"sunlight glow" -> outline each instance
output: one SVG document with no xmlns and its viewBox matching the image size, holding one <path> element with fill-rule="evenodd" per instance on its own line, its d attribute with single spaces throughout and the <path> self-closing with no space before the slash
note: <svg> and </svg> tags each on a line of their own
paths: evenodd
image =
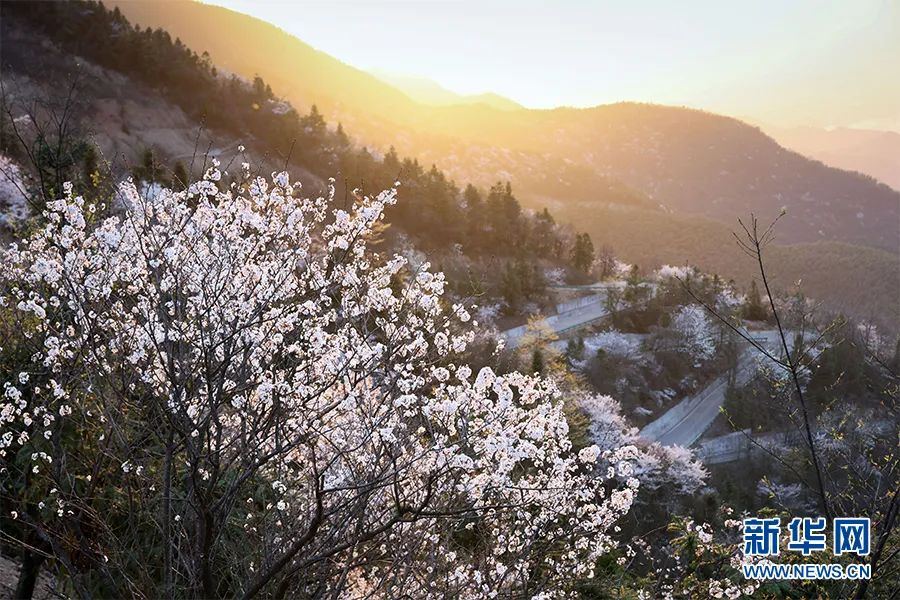
<svg viewBox="0 0 900 600">
<path fill-rule="evenodd" d="M 495 92 L 529 107 L 584 106 L 627 100 L 691 106 L 775 124 L 900 126 L 900 3 L 883 0 L 823 3 L 809 0 L 787 3 L 776 0 L 739 4 L 706 0 L 687 2 L 640 0 L 636 2 L 560 2 L 388 1 L 342 0 L 338 2 L 260 2 L 256 0 L 217 0 L 213 3 L 272 22 L 311 45 L 358 68 L 426 78 L 462 95 Z"/>
</svg>

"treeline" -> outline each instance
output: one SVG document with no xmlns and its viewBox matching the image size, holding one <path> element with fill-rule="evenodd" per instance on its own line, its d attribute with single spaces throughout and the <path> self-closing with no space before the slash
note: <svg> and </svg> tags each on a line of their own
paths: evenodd
<svg viewBox="0 0 900 600">
<path fill-rule="evenodd" d="M 4 3 L 4 12 L 20 17 L 31 27 L 53 40 L 64 51 L 84 57 L 99 65 L 120 72 L 159 91 L 191 117 L 216 130 L 258 140 L 263 147 L 282 156 L 285 161 L 320 175 L 341 174 L 339 194 L 359 188 L 366 192 L 379 191 L 401 180 L 398 205 L 387 213 L 388 220 L 409 234 L 424 250 L 444 249 L 460 243 L 469 257 L 501 256 L 511 258 L 506 270 L 523 272 L 510 261 L 546 259 L 569 266 L 572 273 L 585 272 L 591 264 L 584 256 L 584 241 L 558 226 L 547 210 L 532 215 L 523 210 L 509 183 L 500 183 L 485 191 L 469 185 L 462 189 L 435 166 L 425 167 L 415 159 L 399 157 L 393 148 L 383 156 L 355 146 L 340 124 L 332 130 L 315 106 L 305 116 L 279 98 L 260 76 L 251 81 L 219 73 L 207 53 L 199 55 L 162 29 L 141 28 L 128 22 L 117 7 L 109 10 L 100 2 L 75 0 L 34 3 L 24 2 Z M 524 280 L 509 285 L 513 288 L 529 289 L 537 285 L 532 273 Z M 139 174 L 158 171 L 153 158 L 145 157 Z M 180 176 L 184 168 L 172 165 Z"/>
</svg>

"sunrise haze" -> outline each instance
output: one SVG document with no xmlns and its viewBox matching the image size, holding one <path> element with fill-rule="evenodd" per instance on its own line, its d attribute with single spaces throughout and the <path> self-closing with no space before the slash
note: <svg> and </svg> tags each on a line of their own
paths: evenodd
<svg viewBox="0 0 900 600">
<path fill-rule="evenodd" d="M 454 2 L 279 2 L 259 3 L 246 0 L 217 0 L 216 4 L 265 19 L 317 48 L 359 68 L 428 78 L 459 94 L 498 93 L 528 107 L 588 106 L 626 100 L 690 106 L 776 125 L 845 126 L 900 130 L 900 3 L 874 0 L 836 3 L 767 1 L 741 5 L 709 1 L 678 3 L 650 0 L 626 3 Z"/>
</svg>

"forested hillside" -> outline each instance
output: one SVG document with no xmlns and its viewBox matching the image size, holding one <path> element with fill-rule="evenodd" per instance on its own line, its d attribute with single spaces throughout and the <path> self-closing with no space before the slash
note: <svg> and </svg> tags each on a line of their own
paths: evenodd
<svg viewBox="0 0 900 600">
<path fill-rule="evenodd" d="M 729 234 L 751 211 L 764 220 L 772 220 L 786 207 L 788 213 L 780 222 L 776 245 L 804 242 L 816 245 L 778 248 L 771 257 L 794 265 L 784 275 L 786 289 L 799 279 L 829 305 L 867 318 L 880 315 L 891 324 L 900 310 L 898 237 L 900 194 L 866 176 L 830 168 L 782 148 L 757 129 L 734 119 L 686 109 L 628 103 L 584 109 L 500 111 L 484 105 L 431 107 L 419 105 L 384 83 L 307 46 L 272 25 L 221 8 L 180 1 L 161 4 L 122 2 L 121 9 L 139 22 L 162 26 L 216 55 L 217 64 L 249 76 L 258 73 L 285 86 L 286 94 L 299 106 L 316 102 L 327 119 L 341 119 L 359 140 L 385 152 L 389 144 L 427 164 L 434 162 L 455 180 L 469 180 L 487 188 L 499 177 L 510 179 L 524 206 L 549 207 L 566 221 L 588 229 L 598 246 L 609 243 L 623 258 L 649 268 L 657 264 L 690 261 L 748 286 L 747 272 Z M 239 31 L 258 41 L 238 51 L 228 40 Z M 832 242 L 843 242 L 840 260 L 835 252 L 816 253 Z M 864 256 L 872 270 L 849 269 L 855 258 Z M 879 247 L 887 252 L 872 252 L 856 246 Z M 862 294 L 864 289 L 880 289 L 885 294 Z M 203 21 L 204 28 L 188 27 L 189 23 Z"/>
<path fill-rule="evenodd" d="M 49 73 L 75 86 L 75 98 L 54 98 L 60 110 L 71 99 L 72 140 L 64 142 L 77 149 L 63 169 L 70 178 L 90 171 L 98 158 L 86 147 L 95 142 L 114 170 L 126 168 L 139 179 L 152 183 L 185 185 L 209 153 L 231 165 L 245 158 L 237 148 L 241 144 L 273 166 L 290 165 L 312 190 L 323 191 L 326 178 L 335 175 L 338 198 L 355 196 L 355 189 L 371 193 L 400 183 L 397 206 L 387 208 L 387 220 L 393 227 L 382 232 L 387 244 L 403 246 L 405 238 L 440 262 L 460 291 L 474 295 L 488 294 L 503 298 L 510 306 L 545 301 L 545 269 L 561 268 L 577 281 L 585 269 L 574 262 L 577 238 L 570 228 L 560 226 L 546 209 L 532 213 L 522 208 L 508 182 L 496 182 L 485 190 L 469 185 L 463 189 L 432 164 L 429 168 L 415 159 L 401 157 L 392 149 L 381 155 L 356 144 L 340 124 L 330 126 L 315 106 L 304 116 L 277 96 L 269 84 L 258 77 L 251 81 L 219 72 L 207 54 L 199 55 L 163 30 L 137 29 L 117 10 L 109 11 L 90 3 L 12 3 L 4 6 L 3 34 L 4 74 L 8 90 L 7 141 L 14 139 L 11 124 L 39 97 L 53 98 L 67 88 L 52 90 L 38 81 Z M 11 142 L 10 152 L 22 151 Z"/>
<path fill-rule="evenodd" d="M 517 236 L 539 235 L 545 221 L 513 227 L 511 237 L 494 240 L 489 234 L 522 210 L 503 211 L 499 203 L 488 220 L 474 215 L 496 179 L 511 179 L 515 193 L 527 206 L 548 207 L 564 222 L 574 223 L 591 234 L 597 248 L 607 244 L 624 259 L 648 269 L 660 264 L 689 262 L 748 286 L 752 271 L 730 238 L 737 219 L 752 210 L 765 219 L 787 206 L 770 256 L 779 284 L 787 292 L 801 278 L 808 293 L 826 302 L 830 308 L 889 324 L 900 314 L 900 260 L 895 253 L 871 251 L 852 245 L 830 245 L 829 236 L 812 236 L 813 245 L 783 246 L 791 240 L 792 226 L 812 214 L 837 226 L 849 221 L 867 229 L 872 221 L 891 240 L 892 213 L 846 203 L 839 206 L 842 218 L 817 213 L 816 201 L 793 203 L 773 191 L 786 182 L 813 181 L 837 194 L 830 177 L 837 173 L 836 183 L 849 182 L 848 197 L 872 182 L 812 163 L 779 148 L 757 130 L 730 119 L 685 110 L 627 104 L 581 111 L 554 110 L 555 126 L 572 129 L 577 120 L 593 114 L 594 127 L 553 137 L 510 136 L 510 142 L 527 148 L 513 151 L 442 136 L 445 148 L 438 144 L 423 151 L 422 156 L 444 156 L 434 169 L 423 161 L 361 147 L 353 130 L 329 122 L 323 108 L 302 115 L 280 99 L 281 90 L 261 78 L 248 81 L 218 70 L 219 56 L 199 54 L 163 30 L 123 30 L 111 40 L 103 38 L 107 27 L 123 27 L 111 11 L 103 21 L 83 14 L 68 15 L 62 28 L 49 27 L 52 18 L 16 2 L 9 13 L 33 14 L 31 24 L 64 46 L 158 91 L 176 110 L 161 110 L 139 92 L 118 82 L 108 82 L 92 106 L 90 134 L 109 157 L 139 163 L 151 149 L 170 171 L 178 162 L 189 163 L 192 152 L 212 148 L 232 158 L 239 139 L 275 164 L 288 158 L 310 185 L 320 186 L 331 173 L 342 177 L 338 184 L 376 190 L 402 178 L 401 199 L 414 196 L 416 204 L 402 202 L 390 219 L 427 248 L 460 243 L 479 262 L 473 290 L 491 286 L 484 282 L 509 268 L 491 256 L 535 251 L 529 243 L 509 243 Z M 676 171 L 690 168 L 705 187 L 729 193 L 726 186 L 739 174 L 719 167 L 728 162 L 737 171 L 754 162 L 735 158 L 741 152 L 765 158 L 772 146 L 785 162 L 767 178 L 745 168 L 739 175 L 766 200 L 721 221 L 701 217 L 692 198 L 703 198 L 703 190 L 689 187 Z M 64 77 L 69 69 L 53 59 L 31 55 L 11 22 L 4 37 L 4 67 L 25 72 L 47 70 Z M 630 187 L 597 166 L 559 159 L 557 154 L 536 152 L 532 138 L 547 146 L 591 143 L 593 131 L 603 131 L 601 151 L 585 155 L 599 164 L 617 162 L 622 179 L 634 178 Z M 543 259 L 568 262 L 574 237 L 560 244 L 538 243 Z M 469 172 L 482 190 L 470 198 L 475 208 L 449 199 L 464 196 L 452 179 L 464 181 Z M 641 173 L 668 173 L 648 196 L 634 190 L 650 184 Z M 249 18 L 218 9 L 175 3 L 169 10 L 214 10 L 238 20 Z M 671 192 L 688 204 L 677 211 L 657 197 Z M 689 138 L 699 154 L 683 154 L 671 142 Z M 728 200 L 711 201 L 708 212 L 729 213 Z M 634 159 L 649 165 L 645 171 L 626 167 Z M 543 286 L 538 279 L 516 287 L 538 290 Z M 329 65 L 333 59 L 315 52 L 316 61 Z M 207 129 L 198 145 L 196 130 L 202 122 Z M 807 167 L 822 176 L 801 177 Z M 135 2 L 128 11 L 151 9 Z M 727 149 L 738 139 L 748 144 Z M 492 121 L 484 127 L 509 127 Z M 211 102 L 225 94 L 229 102 Z M 406 138 L 400 134 L 395 141 L 401 146 Z M 121 46 L 107 54 L 110 43 Z M 733 193 L 729 201 L 741 204 Z"/>
<path fill-rule="evenodd" d="M 758 130 L 737 120 L 695 110 L 627 103 L 583 109 L 526 110 L 499 110 L 483 104 L 434 107 L 421 105 L 377 79 L 313 49 L 267 23 L 217 7 L 181 0 L 167 3 L 121 2 L 121 9 L 138 22 L 164 27 L 194 47 L 210 50 L 221 66 L 250 77 L 259 72 L 299 107 L 315 102 L 327 114 L 354 125 L 353 129 L 367 143 L 384 149 L 393 143 L 401 152 L 444 165 L 453 176 L 488 183 L 498 171 L 509 173 L 516 185 L 531 188 L 532 155 L 553 164 L 565 163 L 624 184 L 675 211 L 714 218 L 730 224 L 753 209 L 761 216 L 775 216 L 785 205 L 790 211 L 781 224 L 784 242 L 841 241 L 900 252 L 895 229 L 900 218 L 900 194 L 866 176 L 833 169 L 786 150 Z M 553 196 L 562 203 L 578 196 L 578 182 L 546 166 L 543 170 L 556 174 L 549 182 L 557 187 Z M 255 42 L 237 50 L 229 40 L 238 33 Z M 617 201 L 600 186 L 594 197 L 599 202 Z M 530 190 L 522 195 L 526 202 L 532 199 Z M 547 192 L 541 189 L 536 201 Z"/>
</svg>

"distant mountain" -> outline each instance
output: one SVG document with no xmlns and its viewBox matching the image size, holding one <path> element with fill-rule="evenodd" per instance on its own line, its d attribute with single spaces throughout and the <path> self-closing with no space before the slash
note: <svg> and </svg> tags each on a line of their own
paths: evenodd
<svg viewBox="0 0 900 600">
<path fill-rule="evenodd" d="M 779 228 L 780 239 L 787 242 L 841 241 L 900 252 L 900 193 L 868 176 L 832 168 L 784 148 L 757 128 L 732 118 L 690 109 L 643 104 L 623 103 L 583 109 L 499 112 L 481 117 L 464 107 L 449 107 L 436 115 L 430 126 L 446 135 L 453 129 L 462 141 L 450 150 L 434 145 L 409 150 L 439 163 L 450 153 L 457 162 L 465 152 L 465 165 L 470 171 L 492 167 L 512 152 L 532 153 L 559 159 L 614 180 L 645 195 L 668 210 L 716 219 L 730 225 L 752 212 L 764 219 L 775 218 L 784 207 L 788 211 Z M 570 192 L 562 184 L 548 194 L 563 203 Z M 508 165 L 502 170 L 515 174 L 524 171 Z"/>
<path fill-rule="evenodd" d="M 426 106 L 392 85 L 316 50 L 266 22 L 217 7 L 181 0 L 160 3 L 117 0 L 116 4 L 133 22 L 163 27 L 197 50 L 208 50 L 219 66 L 250 78 L 258 73 L 300 108 L 315 103 L 330 121 L 343 121 L 364 143 L 383 151 L 393 144 L 400 152 L 440 166 L 456 177 L 487 184 L 498 179 L 512 179 L 524 201 L 538 207 L 548 202 L 566 203 L 575 188 L 580 199 L 592 189 L 629 188 L 668 210 L 718 219 L 730 225 L 752 211 L 764 219 L 776 216 L 783 206 L 789 210 L 778 232 L 784 242 L 840 241 L 900 252 L 900 193 L 869 177 L 832 168 L 785 149 L 758 129 L 735 119 L 689 109 L 630 103 L 615 104 L 586 109 L 500 110 L 485 103 Z M 612 184 L 584 187 L 555 172 L 556 168 L 588 174 Z M 525 187 L 537 179 L 543 184 L 539 191 Z M 609 200 L 601 192 L 597 200 Z"/>
<path fill-rule="evenodd" d="M 834 167 L 865 173 L 900 191 L 900 132 L 850 128 L 827 129 L 811 127 L 782 128 L 763 126 L 766 131 L 783 146 Z"/>
<path fill-rule="evenodd" d="M 221 8 L 177 0 L 162 3 L 113 1 L 128 18 L 145 26 L 162 26 L 199 53 L 208 50 L 212 64 L 250 79 L 259 73 L 279 96 L 284 95 L 302 111 L 316 103 L 332 127 L 340 120 L 356 141 L 367 144 L 376 156 L 391 146 L 429 166 L 431 162 L 458 181 L 488 185 L 499 180 L 511 180 L 521 201 L 535 208 L 549 207 L 557 217 L 591 233 L 596 247 L 609 243 L 622 258 L 648 268 L 661 263 L 690 262 L 747 286 L 754 268 L 736 248 L 730 234 L 738 218 L 755 211 L 763 220 L 775 217 L 783 205 L 789 209 L 769 255 L 779 288 L 788 289 L 801 277 L 808 293 L 826 302 L 829 307 L 894 324 L 900 322 L 899 194 L 868 177 L 831 168 L 783 148 L 758 129 L 735 119 L 683 108 L 624 103 L 586 109 L 500 110 L 486 104 L 426 106 L 393 86 L 318 51 L 269 24 Z M 176 126 L 141 117 L 146 135 L 161 135 Z M 182 130 L 180 146 L 187 146 L 187 130 Z"/>
<path fill-rule="evenodd" d="M 895 253 L 900 252 L 900 193 L 865 175 L 834 169 L 784 148 L 760 130 L 735 119 L 689 109 L 642 104 L 624 103 L 581 110 L 561 109 L 537 115 L 530 128 L 523 118 L 517 127 L 498 124 L 492 137 L 513 145 L 540 144 L 548 154 L 579 159 L 601 173 L 642 192 L 675 212 L 701 215 L 731 224 L 753 211 L 762 218 L 774 218 L 784 206 L 789 212 L 779 228 L 780 240 L 792 242 L 840 241 L 885 249 Z"/>
<path fill-rule="evenodd" d="M 486 93 L 474 95 L 460 95 L 442 86 L 433 80 L 426 78 L 395 74 L 388 72 L 374 69 L 369 71 L 378 78 L 404 92 L 415 101 L 427 106 L 445 106 L 483 104 L 499 110 L 519 110 L 525 107 L 509 99 L 494 93 Z"/>
</svg>

